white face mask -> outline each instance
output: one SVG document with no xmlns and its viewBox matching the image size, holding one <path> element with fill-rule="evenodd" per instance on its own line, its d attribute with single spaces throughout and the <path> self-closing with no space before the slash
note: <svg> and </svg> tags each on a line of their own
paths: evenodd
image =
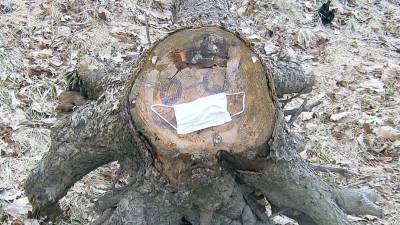
<svg viewBox="0 0 400 225">
<path fill-rule="evenodd" d="M 191 102 L 174 105 L 154 104 L 150 106 L 151 110 L 155 113 L 162 119 L 175 129 L 176 129 L 178 134 L 186 134 L 203 129 L 224 124 L 232 120 L 231 117 L 238 115 L 244 112 L 245 108 L 245 92 L 239 92 L 231 94 L 221 93 L 199 98 Z M 239 94 L 243 95 L 242 102 L 242 110 L 236 113 L 231 116 L 227 109 L 227 96 L 234 95 L 239 95 Z M 172 124 L 155 110 L 156 106 L 173 108 L 174 109 L 177 125 L 175 126 Z"/>
</svg>

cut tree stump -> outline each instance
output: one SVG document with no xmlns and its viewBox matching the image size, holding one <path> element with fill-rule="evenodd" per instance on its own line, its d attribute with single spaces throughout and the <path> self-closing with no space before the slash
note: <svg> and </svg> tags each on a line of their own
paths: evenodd
<svg viewBox="0 0 400 225">
<path fill-rule="evenodd" d="M 132 180 L 126 186 L 112 189 L 96 202 L 96 208 L 102 215 L 92 224 L 180 224 L 207 225 L 274 224 L 265 212 L 265 197 L 273 208 L 295 219 L 301 224 L 345 225 L 350 224 L 345 213 L 367 213 L 381 216 L 382 212 L 373 202 L 377 199 L 371 190 L 337 188 L 323 182 L 310 165 L 298 156 L 299 144 L 289 131 L 277 98 L 280 94 L 300 92 L 310 88 L 314 81 L 299 68 L 281 66 L 286 62 L 265 61 L 264 57 L 236 32 L 237 25 L 229 12 L 228 2 L 224 0 L 177 0 L 175 4 L 174 18 L 177 30 L 155 44 L 137 61 L 119 65 L 112 64 L 100 69 L 91 70 L 83 62 L 78 70 L 80 90 L 90 101 L 83 105 L 70 103 L 75 106 L 73 112 L 63 115 L 52 129 L 52 141 L 49 151 L 31 173 L 26 182 L 26 193 L 33 206 L 33 214 L 53 216 L 59 212 L 57 204 L 72 185 L 97 167 L 113 161 L 118 161 L 123 171 L 131 176 Z M 232 115 L 244 111 L 222 124 L 179 135 L 174 128 L 177 124 L 174 108 L 167 107 L 192 101 L 221 93 L 241 93 L 236 96 L 227 96 L 227 111 Z M 163 108 L 156 104 L 162 104 L 168 106 Z"/>
<path fill-rule="evenodd" d="M 170 35 L 154 46 L 145 59 L 140 71 L 137 75 L 129 97 L 130 109 L 134 124 L 149 140 L 154 146 L 153 148 L 162 163 L 164 173 L 169 173 L 170 180 L 183 180 L 179 183 L 187 183 L 188 177 L 181 177 L 180 171 L 184 172 L 200 158 L 213 159 L 219 150 L 228 150 L 235 153 L 254 151 L 258 148 L 265 149 L 266 141 L 270 139 L 275 121 L 275 107 L 264 67 L 257 55 L 241 40 L 233 34 L 220 28 L 212 27 L 204 27 L 193 29 L 184 29 Z M 187 134 L 177 134 L 174 109 L 159 104 L 170 106 L 194 101 L 199 98 L 219 93 L 240 94 L 227 96 L 228 106 L 228 112 L 232 115 L 244 109 L 244 112 L 234 117 L 227 123 Z M 152 105 L 158 111 L 159 116 L 151 109 Z"/>
</svg>

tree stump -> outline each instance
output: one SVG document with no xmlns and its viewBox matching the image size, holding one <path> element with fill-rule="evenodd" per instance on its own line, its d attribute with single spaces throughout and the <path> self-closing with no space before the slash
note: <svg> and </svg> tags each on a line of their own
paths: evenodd
<svg viewBox="0 0 400 225">
<path fill-rule="evenodd" d="M 275 121 L 275 106 L 272 100 L 271 91 L 265 75 L 266 71 L 257 55 L 241 40 L 233 34 L 216 27 L 204 27 L 195 29 L 184 29 L 170 35 L 154 46 L 145 59 L 140 71 L 137 75 L 129 97 L 130 109 L 134 124 L 149 140 L 154 146 L 153 148 L 164 168 L 164 173 L 170 173 L 170 180 L 180 179 L 179 171 L 187 171 L 181 167 L 187 167 L 195 163 L 198 157 L 212 159 L 219 150 L 228 150 L 235 153 L 253 151 L 258 148 L 265 148 L 266 141 L 270 139 Z M 237 114 L 230 122 L 185 134 L 178 134 L 176 128 L 177 122 L 174 113 L 174 109 L 169 106 L 195 101 L 197 99 L 221 93 L 226 93 L 228 112 L 232 115 Z M 188 178 L 181 178 L 183 184 L 187 182 Z"/>
<path fill-rule="evenodd" d="M 180 28 L 155 44 L 135 63 L 134 72 L 124 65 L 111 65 L 101 70 L 91 71 L 81 67 L 79 77 L 83 94 L 91 100 L 60 119 L 52 129 L 52 140 L 50 149 L 26 181 L 26 193 L 32 203 L 35 215 L 51 215 L 56 213 L 57 203 L 74 183 L 96 168 L 111 161 L 118 161 L 125 172 L 135 178 L 125 187 L 112 190 L 96 202 L 96 208 L 103 214 L 93 224 L 213 224 L 273 224 L 259 200 L 265 197 L 275 209 L 284 209 L 283 213 L 295 219 L 302 225 L 312 224 L 339 225 L 350 224 L 346 217 L 346 212 L 360 214 L 364 213 L 383 214 L 374 204 L 371 191 L 335 188 L 322 181 L 311 167 L 299 157 L 297 151 L 299 145 L 288 130 L 280 107 L 277 100 L 277 94 L 296 92 L 303 90 L 314 82 L 298 68 L 266 65 L 285 65 L 278 62 L 265 62 L 258 52 L 235 32 L 236 25 L 229 12 L 226 0 L 178 0 L 175 4 L 175 22 Z M 183 131 L 179 129 L 181 120 L 174 106 L 198 101 L 213 108 L 208 96 L 223 97 L 228 119 L 199 129 Z M 190 121 L 206 123 L 209 115 L 196 114 L 195 109 L 188 108 L 198 116 Z M 275 91 L 275 85 L 281 89 Z M 361 204 L 350 204 L 355 201 Z"/>
</svg>

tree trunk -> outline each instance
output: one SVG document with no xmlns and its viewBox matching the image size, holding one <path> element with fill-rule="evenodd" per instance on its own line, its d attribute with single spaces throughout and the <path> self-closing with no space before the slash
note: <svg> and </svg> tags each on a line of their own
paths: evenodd
<svg viewBox="0 0 400 225">
<path fill-rule="evenodd" d="M 60 118 L 52 130 L 52 141 L 49 151 L 27 179 L 25 189 L 36 215 L 47 215 L 54 214 L 58 202 L 73 184 L 95 168 L 112 161 L 119 161 L 122 169 L 135 179 L 127 186 L 113 190 L 97 201 L 96 208 L 104 214 L 93 224 L 238 224 L 274 224 L 266 214 L 264 206 L 259 204 L 260 191 L 275 208 L 286 209 L 284 213 L 298 220 L 300 224 L 349 225 L 345 212 L 358 213 L 383 214 L 372 202 L 371 191 L 334 188 L 322 181 L 311 167 L 298 156 L 298 144 L 288 130 L 277 100 L 277 95 L 300 92 L 311 88 L 314 79 L 292 64 L 284 68 L 285 62 L 268 62 L 244 40 L 237 33 L 237 26 L 229 11 L 228 1 L 222 0 L 177 0 L 175 6 L 174 21 L 180 29 L 154 44 L 135 64 L 133 72 L 130 65 L 109 65 L 103 70 L 87 71 L 83 66 L 79 71 L 83 94 L 93 100 Z M 148 105 L 158 102 L 172 104 L 193 100 L 193 95 L 185 93 L 197 93 L 197 86 L 189 86 L 189 91 L 175 95 L 168 95 L 190 81 L 187 75 L 182 76 L 181 70 L 197 79 L 211 73 L 215 75 L 215 80 L 202 79 L 200 90 L 207 89 L 208 94 L 246 90 L 247 114 L 231 120 L 230 124 L 195 132 L 183 136 L 179 135 L 150 111 Z M 220 81 L 218 75 L 221 70 L 230 85 L 217 85 Z M 171 86 L 164 90 L 162 84 L 171 79 L 179 80 Z M 228 133 L 236 126 L 236 134 Z M 166 120 L 171 121 L 169 114 L 165 113 Z M 161 71 L 160 75 L 154 76 L 156 70 Z M 356 200 L 361 204 L 352 204 Z"/>
</svg>

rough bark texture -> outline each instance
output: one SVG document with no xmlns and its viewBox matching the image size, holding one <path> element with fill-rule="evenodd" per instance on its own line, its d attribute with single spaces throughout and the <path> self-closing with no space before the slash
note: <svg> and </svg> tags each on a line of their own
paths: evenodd
<svg viewBox="0 0 400 225">
<path fill-rule="evenodd" d="M 109 65 L 108 70 L 98 71 L 90 71 L 97 74 L 103 73 L 111 76 L 105 76 L 101 81 L 97 81 L 104 87 L 109 87 L 106 91 L 99 94 L 99 98 L 83 106 L 79 107 L 71 114 L 62 115 L 61 117 L 52 129 L 51 144 L 49 151 L 44 157 L 39 164 L 31 173 L 26 183 L 26 192 L 34 206 L 43 213 L 52 209 L 59 199 L 64 196 L 71 186 L 89 172 L 104 164 L 117 160 L 121 157 L 125 158 L 131 156 L 132 159 L 137 160 L 136 152 L 132 140 L 131 134 L 126 131 L 126 125 L 128 121 L 124 113 L 124 88 L 125 82 L 129 75 L 130 70 L 124 71 L 120 70 L 116 65 Z"/>
<path fill-rule="evenodd" d="M 127 95 L 143 62 L 129 62 L 135 65 L 133 74 L 129 64 L 113 65 L 93 70 L 81 70 L 80 74 L 86 95 L 92 100 L 85 105 L 77 107 L 72 113 L 64 115 L 52 129 L 52 143 L 49 151 L 35 169 L 31 173 L 26 183 L 26 193 L 32 204 L 36 214 L 47 215 L 53 213 L 59 199 L 63 197 L 71 186 L 83 176 L 99 166 L 118 159 L 123 170 L 131 174 L 135 179 L 128 185 L 120 189 L 112 190 L 97 202 L 96 208 L 104 214 L 94 224 L 193 224 L 208 225 L 274 224 L 266 215 L 264 208 L 257 203 L 256 191 L 261 191 L 274 208 L 282 208 L 287 209 L 284 213 L 298 220 L 300 224 L 347 225 L 346 213 L 368 213 L 378 215 L 383 214 L 374 204 L 375 196 L 368 190 L 337 189 L 323 182 L 311 167 L 298 156 L 297 149 L 299 145 L 286 128 L 284 117 L 278 105 L 276 95 L 304 90 L 304 85 L 313 84 L 310 80 L 299 78 L 302 72 L 286 74 L 285 62 L 277 63 L 270 67 L 279 91 L 275 94 L 270 72 L 266 74 L 277 110 L 273 134 L 266 147 L 260 150 L 254 155 L 238 155 L 225 151 L 218 152 L 215 159 L 218 163 L 217 169 L 206 182 L 189 187 L 181 188 L 172 184 L 160 168 L 156 166 L 157 157 L 154 153 L 154 145 L 129 121 Z M 180 27 L 211 25 L 221 26 L 230 31 L 235 32 L 236 26 L 233 19 L 230 15 L 228 2 L 224 0 L 184 0 L 176 2 L 175 21 Z M 198 166 L 196 173 L 206 175 L 210 168 Z M 287 91 L 291 88 L 297 91 Z M 272 64 L 264 62 L 267 66 Z"/>
</svg>

